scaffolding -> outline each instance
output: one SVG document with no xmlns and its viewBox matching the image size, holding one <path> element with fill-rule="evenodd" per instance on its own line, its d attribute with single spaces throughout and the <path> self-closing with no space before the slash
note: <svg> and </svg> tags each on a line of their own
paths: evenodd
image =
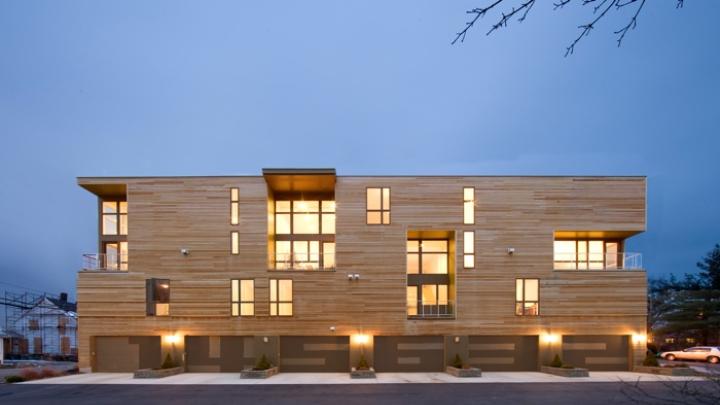
<svg viewBox="0 0 720 405">
<path fill-rule="evenodd" d="M 0 305 L 4 306 L 5 323 L 4 328 L 11 336 L 5 348 L 5 355 L 10 358 L 60 359 L 73 360 L 77 355 L 77 319 L 76 304 L 68 302 L 67 294 L 53 295 L 47 293 L 19 292 L 5 291 L 0 298 Z"/>
</svg>

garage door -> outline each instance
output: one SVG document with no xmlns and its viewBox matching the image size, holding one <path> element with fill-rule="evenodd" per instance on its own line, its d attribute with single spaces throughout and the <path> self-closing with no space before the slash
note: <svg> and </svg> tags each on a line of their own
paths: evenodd
<svg viewBox="0 0 720 405">
<path fill-rule="evenodd" d="M 374 340 L 374 360 L 376 372 L 431 372 L 444 371 L 445 367 L 444 360 L 444 338 L 440 336 L 376 336 Z"/>
<path fill-rule="evenodd" d="M 538 364 L 538 336 L 470 336 L 469 341 L 469 363 L 480 368 L 484 371 L 535 371 L 539 369 Z"/>
<path fill-rule="evenodd" d="M 189 372 L 238 372 L 247 367 L 251 367 L 255 365 L 254 351 L 254 337 L 230 336 L 187 336 L 185 340 L 186 362 L 187 368 Z"/>
<path fill-rule="evenodd" d="M 285 372 L 346 372 L 350 371 L 349 362 L 349 336 L 285 336 L 280 338 L 280 371 Z"/>
<path fill-rule="evenodd" d="M 619 336 L 597 335 L 595 336 L 563 336 L 563 342 L 562 346 L 563 352 L 563 362 L 579 367 L 587 368 L 596 371 L 625 371 L 629 370 L 629 336 Z"/>
<path fill-rule="evenodd" d="M 161 342 L 159 336 L 144 336 L 140 337 L 95 337 L 95 371 L 102 372 L 132 372 L 138 369 L 145 368 L 156 368 L 160 366 L 161 362 Z"/>
</svg>

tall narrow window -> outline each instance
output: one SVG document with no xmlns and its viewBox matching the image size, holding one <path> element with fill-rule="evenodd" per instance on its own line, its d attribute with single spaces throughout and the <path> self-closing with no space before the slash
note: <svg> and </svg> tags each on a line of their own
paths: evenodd
<svg viewBox="0 0 720 405">
<path fill-rule="evenodd" d="M 293 316 L 292 280 L 284 279 L 270 279 L 270 316 Z"/>
<path fill-rule="evenodd" d="M 100 265 L 104 265 L 107 270 L 113 270 L 128 271 L 128 242 L 120 241 L 122 242 L 109 242 L 104 244 L 105 258 L 105 262 Z"/>
<path fill-rule="evenodd" d="M 126 201 L 102 201 L 102 235 L 127 235 L 128 231 L 128 221 L 127 223 L 128 206 Z"/>
<path fill-rule="evenodd" d="M 231 188 L 231 210 L 230 214 L 231 218 L 230 221 L 231 225 L 237 225 L 239 222 L 239 188 Z"/>
<path fill-rule="evenodd" d="M 516 279 L 516 307 L 515 311 L 516 315 L 535 316 L 539 315 L 539 279 Z"/>
<path fill-rule="evenodd" d="M 255 312 L 254 293 L 254 280 L 250 279 L 245 279 L 243 280 L 231 280 L 231 310 L 232 316 L 253 316 Z"/>
<path fill-rule="evenodd" d="M 234 256 L 239 254 L 239 234 L 237 231 L 233 231 L 232 233 L 231 231 L 231 252 Z"/>
<path fill-rule="evenodd" d="M 169 305 L 170 303 L 170 280 L 164 279 L 148 279 L 146 282 L 146 314 L 149 316 L 170 316 L 170 311 Z"/>
<path fill-rule="evenodd" d="M 474 241 L 474 231 L 465 231 L 463 234 L 463 248 L 464 246 L 463 254 L 463 258 L 464 268 L 475 268 Z"/>
<path fill-rule="evenodd" d="M 390 224 L 390 188 L 367 188 L 366 193 L 367 224 Z"/>
<path fill-rule="evenodd" d="M 464 224 L 474 224 L 474 217 L 475 195 L 475 191 L 474 187 L 465 187 L 463 191 L 464 199 L 463 207 L 464 213 Z"/>
</svg>

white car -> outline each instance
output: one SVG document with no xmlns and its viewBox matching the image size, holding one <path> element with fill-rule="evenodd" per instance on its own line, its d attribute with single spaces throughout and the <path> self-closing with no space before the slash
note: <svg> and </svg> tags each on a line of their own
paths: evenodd
<svg viewBox="0 0 720 405">
<path fill-rule="evenodd" d="M 660 352 L 659 357 L 670 361 L 679 360 L 689 360 L 706 361 L 713 364 L 716 364 L 720 362 L 720 347 L 706 346 L 697 346 L 678 351 Z"/>
</svg>

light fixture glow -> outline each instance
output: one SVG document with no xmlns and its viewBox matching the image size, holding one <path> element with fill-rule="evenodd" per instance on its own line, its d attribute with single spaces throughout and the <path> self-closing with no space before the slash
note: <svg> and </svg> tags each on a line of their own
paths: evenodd
<svg viewBox="0 0 720 405">
<path fill-rule="evenodd" d="M 542 341 L 549 344 L 556 343 L 560 341 L 560 335 L 556 334 L 546 333 L 542 335 Z"/>
<path fill-rule="evenodd" d="M 179 342 L 180 341 L 180 337 L 176 335 L 165 335 L 164 338 L 165 342 L 171 344 L 175 344 Z"/>
<path fill-rule="evenodd" d="M 368 343 L 369 341 L 369 336 L 364 334 L 357 334 L 353 336 L 353 339 L 355 343 L 363 345 Z"/>
<path fill-rule="evenodd" d="M 633 334 L 632 337 L 632 342 L 635 344 L 641 344 L 647 342 L 647 335 L 645 334 Z"/>
</svg>

